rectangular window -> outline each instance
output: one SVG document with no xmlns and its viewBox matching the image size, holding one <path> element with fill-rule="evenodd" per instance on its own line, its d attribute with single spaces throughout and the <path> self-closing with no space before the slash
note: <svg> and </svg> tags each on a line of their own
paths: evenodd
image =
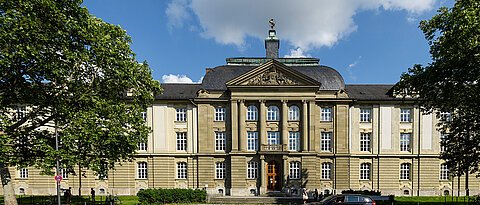
<svg viewBox="0 0 480 205">
<path fill-rule="evenodd" d="M 215 108 L 215 121 L 225 121 L 225 108 Z"/>
<path fill-rule="evenodd" d="M 360 122 L 370 122 L 371 118 L 370 116 L 371 110 L 369 109 L 360 109 Z"/>
<path fill-rule="evenodd" d="M 331 145 L 332 133 L 328 132 L 323 132 L 325 133 L 321 133 L 321 151 L 324 152 L 330 152 L 331 150 Z"/>
<path fill-rule="evenodd" d="M 68 173 L 66 168 L 60 168 L 59 173 L 60 177 L 61 175 L 63 179 L 68 179 Z"/>
<path fill-rule="evenodd" d="M 321 179 L 327 180 L 331 179 L 331 165 L 333 164 L 329 163 L 322 163 L 321 168 Z"/>
<path fill-rule="evenodd" d="M 139 143 L 138 148 L 139 151 L 146 151 L 147 149 L 147 145 L 146 141 L 148 140 L 145 139 L 143 140 L 141 140 L 143 141 Z"/>
<path fill-rule="evenodd" d="M 27 112 L 26 110 L 26 106 L 20 106 L 16 108 L 17 113 L 16 113 L 17 115 L 16 116 L 17 120 L 20 120 L 26 117 Z"/>
<path fill-rule="evenodd" d="M 368 163 L 362 163 L 360 167 L 360 180 L 370 180 L 370 164 Z"/>
<path fill-rule="evenodd" d="M 177 151 L 186 151 L 187 143 L 187 137 L 185 132 L 178 132 L 177 135 L 177 140 L 176 145 L 177 145 L 176 147 Z"/>
<path fill-rule="evenodd" d="M 28 168 L 21 168 L 23 169 L 19 169 L 19 178 L 27 179 L 28 177 Z"/>
<path fill-rule="evenodd" d="M 270 145 L 279 145 L 279 132 L 267 132 L 267 144 Z"/>
<path fill-rule="evenodd" d="M 405 152 L 410 152 L 410 138 L 411 134 L 409 133 L 401 133 L 400 136 L 400 151 Z"/>
<path fill-rule="evenodd" d="M 253 161 L 251 161 L 247 163 L 247 178 L 250 179 L 256 179 L 258 176 L 258 163 Z"/>
<path fill-rule="evenodd" d="M 137 175 L 138 179 L 147 179 L 147 163 L 145 162 L 139 162 L 137 165 Z"/>
<path fill-rule="evenodd" d="M 403 163 L 402 165 L 401 163 L 400 172 L 400 180 L 410 180 L 410 164 L 408 163 Z"/>
<path fill-rule="evenodd" d="M 289 175 L 290 179 L 300 179 L 300 162 L 290 162 L 289 167 Z"/>
<path fill-rule="evenodd" d="M 225 151 L 225 132 L 215 132 L 215 151 Z"/>
<path fill-rule="evenodd" d="M 215 178 L 218 179 L 224 179 L 226 174 L 224 173 L 226 173 L 226 169 L 225 164 L 224 162 L 217 162 L 216 165 L 215 174 L 216 172 Z"/>
<path fill-rule="evenodd" d="M 185 122 L 186 120 L 186 109 L 176 109 L 176 121 L 181 122 Z"/>
<path fill-rule="evenodd" d="M 401 109 L 400 118 L 400 122 L 411 122 L 411 114 L 410 116 L 411 110 L 409 109 Z"/>
<path fill-rule="evenodd" d="M 444 144 L 446 143 L 446 137 L 449 135 L 446 133 L 441 133 L 440 138 L 440 148 L 441 152 L 445 152 L 446 149 Z"/>
<path fill-rule="evenodd" d="M 141 116 L 144 121 L 147 121 L 147 110 L 145 109 L 142 113 L 141 111 Z"/>
<path fill-rule="evenodd" d="M 258 149 L 258 136 L 257 132 L 247 132 L 247 151 L 257 151 Z"/>
<path fill-rule="evenodd" d="M 450 122 L 451 120 L 451 114 L 448 112 L 441 112 L 440 115 L 440 121 L 445 122 Z"/>
<path fill-rule="evenodd" d="M 360 136 L 360 151 L 365 152 L 370 152 L 371 138 L 371 134 L 369 133 L 361 133 Z"/>
<path fill-rule="evenodd" d="M 450 180 L 449 170 L 447 164 L 441 164 L 440 171 L 440 180 Z"/>
<path fill-rule="evenodd" d="M 321 121 L 330 121 L 332 120 L 331 115 L 331 113 L 332 109 L 330 108 L 322 108 L 321 111 Z"/>
<path fill-rule="evenodd" d="M 181 162 L 177 163 L 177 179 L 187 179 L 187 163 L 185 162 Z"/>
<path fill-rule="evenodd" d="M 289 151 L 299 151 L 299 132 L 289 132 Z"/>
</svg>

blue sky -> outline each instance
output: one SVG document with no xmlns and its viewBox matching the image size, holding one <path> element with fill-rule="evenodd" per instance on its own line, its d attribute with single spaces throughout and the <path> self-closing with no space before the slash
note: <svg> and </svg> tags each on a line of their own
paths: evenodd
<svg viewBox="0 0 480 205">
<path fill-rule="evenodd" d="M 127 31 L 133 42 L 131 46 L 138 61 L 147 60 L 153 71 L 153 78 L 162 82 L 198 82 L 205 73 L 205 69 L 225 64 L 225 57 L 265 57 L 264 39 L 269 29 L 268 19 L 275 18 L 277 35 L 280 39 L 280 57 L 312 57 L 320 59 L 320 64 L 330 66 L 339 71 L 347 84 L 393 84 L 399 80 L 400 75 L 415 64 L 425 64 L 430 62 L 429 48 L 423 34 L 418 27 L 419 20 L 431 18 L 441 6 L 453 6 L 453 0 L 299 0 L 295 1 L 285 0 L 171 0 L 167 1 L 153 0 L 85 0 L 84 4 L 92 15 L 112 24 L 119 25 Z"/>
</svg>

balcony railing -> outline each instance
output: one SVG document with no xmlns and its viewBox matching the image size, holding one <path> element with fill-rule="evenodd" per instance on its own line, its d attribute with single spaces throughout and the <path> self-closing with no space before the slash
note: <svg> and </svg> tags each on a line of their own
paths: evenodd
<svg viewBox="0 0 480 205">
<path fill-rule="evenodd" d="M 279 145 L 275 144 L 274 145 L 262 144 L 261 149 L 262 147 L 261 151 L 283 151 L 283 145 Z"/>
</svg>

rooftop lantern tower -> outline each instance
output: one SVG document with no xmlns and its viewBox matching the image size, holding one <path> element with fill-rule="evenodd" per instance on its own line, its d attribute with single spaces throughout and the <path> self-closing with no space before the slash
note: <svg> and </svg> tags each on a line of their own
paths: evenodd
<svg viewBox="0 0 480 205">
<path fill-rule="evenodd" d="M 276 31 L 273 29 L 275 25 L 275 23 L 273 19 L 272 18 L 269 22 L 271 26 L 271 28 L 269 31 L 268 36 L 265 40 L 266 56 L 267 59 L 278 59 L 279 57 L 279 52 L 278 54 L 279 46 L 279 40 L 276 36 Z"/>
</svg>

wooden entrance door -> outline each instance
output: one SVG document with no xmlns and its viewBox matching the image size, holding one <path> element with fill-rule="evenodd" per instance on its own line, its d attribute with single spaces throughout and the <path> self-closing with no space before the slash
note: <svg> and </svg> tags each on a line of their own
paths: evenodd
<svg viewBox="0 0 480 205">
<path fill-rule="evenodd" d="M 277 161 L 270 161 L 267 165 L 267 191 L 279 191 L 281 190 L 280 171 L 280 167 Z"/>
</svg>

